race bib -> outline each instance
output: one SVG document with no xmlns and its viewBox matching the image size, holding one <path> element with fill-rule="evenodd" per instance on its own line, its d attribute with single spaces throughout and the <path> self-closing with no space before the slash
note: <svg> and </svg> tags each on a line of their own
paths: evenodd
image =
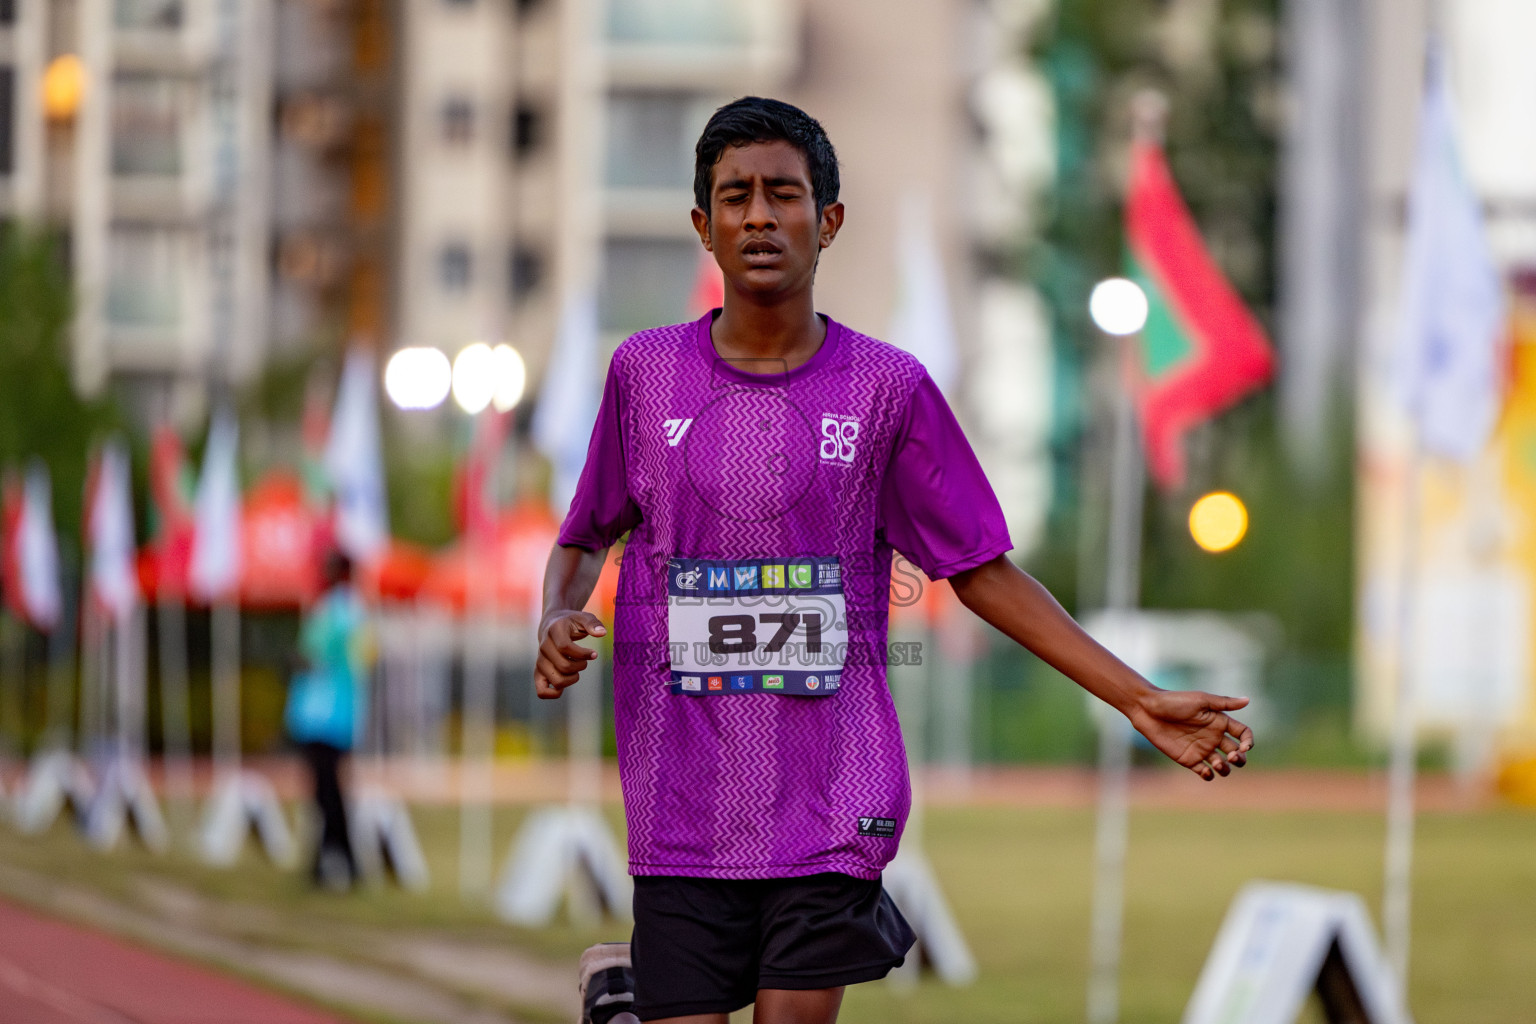
<svg viewBox="0 0 1536 1024">
<path fill-rule="evenodd" d="M 713 560 L 676 557 L 668 563 L 669 638 L 672 692 L 696 697 L 761 692 L 806 696 L 827 696 L 838 692 L 847 648 L 847 623 L 840 562 L 835 556 L 781 559 Z"/>
</svg>

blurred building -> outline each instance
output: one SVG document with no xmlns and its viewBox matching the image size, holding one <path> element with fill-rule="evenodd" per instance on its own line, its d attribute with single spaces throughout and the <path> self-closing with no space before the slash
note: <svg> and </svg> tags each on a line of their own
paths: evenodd
<svg viewBox="0 0 1536 1024">
<path fill-rule="evenodd" d="M 268 36 L 265 3 L 215 4 L 160 0 L 11 0 L 6 6 L 11 72 L 6 108 L 11 154 L 10 218 L 64 227 L 76 282 L 75 377 L 83 392 L 99 392 L 109 376 L 158 382 L 219 367 L 230 377 L 243 377 L 259 365 L 265 341 L 269 49 L 242 45 L 243 40 Z"/>
<path fill-rule="evenodd" d="M 1035 0 L 42 0 L 0 0 L 0 215 L 65 228 L 79 292 L 74 364 L 81 389 L 96 392 L 112 381 L 155 416 L 169 405 L 196 409 L 212 382 L 249 380 L 276 355 L 361 340 L 387 352 L 405 345 L 436 345 L 451 355 L 470 341 L 509 341 L 523 351 L 536 382 L 565 304 L 595 290 L 609 346 L 631 330 L 685 318 L 702 254 L 690 223 L 693 142 L 713 108 L 744 93 L 770 93 L 802 105 L 825 123 L 842 157 L 847 226 L 821 265 L 821 306 L 863 332 L 886 335 L 897 302 L 902 219 L 926 209 L 939 250 L 964 373 L 951 393 L 1005 502 L 1020 547 L 1033 543 L 1047 502 L 1046 430 L 1054 397 L 1045 317 L 1034 294 L 1002 270 L 1028 233 L 1031 201 L 1054 165 L 1049 93 L 1024 62 L 1028 31 L 1045 6 Z M 78 96 L 47 113 L 47 81 L 64 86 L 76 58 Z"/>
<path fill-rule="evenodd" d="M 409 0 L 403 6 L 401 196 L 396 344 L 431 344 L 452 352 L 472 340 L 509 340 L 524 352 L 536 381 L 564 305 L 595 284 L 608 347 L 636 329 L 686 318 L 703 254 L 691 225 L 693 144 L 712 110 L 749 92 L 776 95 L 802 106 L 824 122 L 841 156 L 848 225 L 822 264 L 817 294 L 823 309 L 867 333 L 885 335 L 898 299 L 898 234 L 913 195 L 933 214 L 965 374 L 950 397 L 962 411 L 1023 549 L 1035 542 L 1048 500 L 1047 435 L 1054 395 L 1045 315 L 1032 291 L 998 271 L 1027 236 L 1031 202 L 1054 166 L 1049 94 L 1023 59 L 1028 31 L 1043 7 L 1032 0 L 849 0 L 815 4 L 784 0 L 458 0 Z"/>
</svg>

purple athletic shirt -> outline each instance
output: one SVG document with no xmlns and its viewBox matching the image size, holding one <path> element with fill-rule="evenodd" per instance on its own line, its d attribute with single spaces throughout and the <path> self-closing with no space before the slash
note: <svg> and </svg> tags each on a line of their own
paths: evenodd
<svg viewBox="0 0 1536 1024">
<path fill-rule="evenodd" d="M 620 567 L 614 635 L 615 720 L 632 874 L 744 879 L 790 877 L 830 871 L 874 879 L 895 854 L 910 802 L 905 751 L 884 669 L 892 548 L 938 579 L 977 566 L 1012 548 L 998 502 L 942 395 L 913 355 L 828 321 L 825 343 L 806 364 L 791 371 L 727 363 L 714 351 L 708 313 L 698 321 L 640 332 L 621 343 L 612 360 L 586 464 L 558 542 L 588 550 L 604 549 L 629 532 Z"/>
</svg>

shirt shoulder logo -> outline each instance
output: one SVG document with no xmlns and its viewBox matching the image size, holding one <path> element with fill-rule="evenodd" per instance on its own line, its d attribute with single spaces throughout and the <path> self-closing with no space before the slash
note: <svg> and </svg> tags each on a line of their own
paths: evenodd
<svg viewBox="0 0 1536 1024">
<path fill-rule="evenodd" d="M 821 422 L 821 433 L 820 456 L 823 461 L 848 464 L 854 461 L 860 429 L 859 420 L 855 417 L 832 414 L 823 414 Z"/>
<path fill-rule="evenodd" d="M 694 420 L 690 418 L 665 419 L 664 428 L 668 445 L 674 447 L 678 445 Z"/>
</svg>

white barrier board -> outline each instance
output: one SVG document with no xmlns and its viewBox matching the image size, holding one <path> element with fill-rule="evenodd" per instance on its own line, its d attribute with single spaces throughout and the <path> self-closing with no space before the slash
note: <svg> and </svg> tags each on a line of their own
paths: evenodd
<svg viewBox="0 0 1536 1024">
<path fill-rule="evenodd" d="M 1183 1024 L 1294 1024 L 1314 988 L 1323 996 L 1326 1010 L 1331 1000 L 1351 1006 L 1347 1013 L 1329 1013 L 1333 1020 L 1362 1020 L 1368 1024 L 1413 1024 L 1399 993 L 1399 986 L 1380 949 L 1363 902 L 1356 894 L 1287 883 L 1252 882 L 1239 892 L 1219 932 L 1183 1018 Z"/>
</svg>

